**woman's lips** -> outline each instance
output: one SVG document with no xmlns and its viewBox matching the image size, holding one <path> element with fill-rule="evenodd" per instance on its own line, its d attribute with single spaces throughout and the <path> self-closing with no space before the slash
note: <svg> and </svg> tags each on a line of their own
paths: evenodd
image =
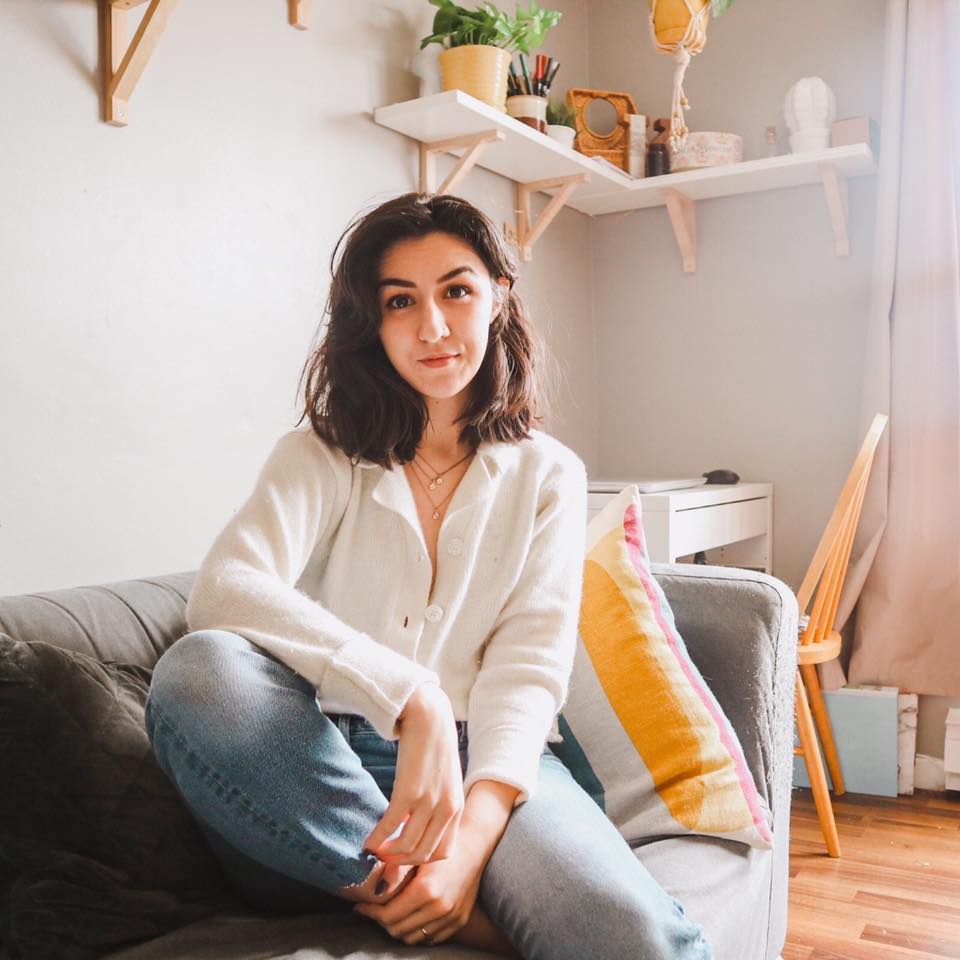
<svg viewBox="0 0 960 960">
<path fill-rule="evenodd" d="M 457 358 L 456 354 L 451 356 L 443 357 L 435 359 L 421 360 L 420 362 L 430 367 L 442 367 L 453 363 Z"/>
</svg>

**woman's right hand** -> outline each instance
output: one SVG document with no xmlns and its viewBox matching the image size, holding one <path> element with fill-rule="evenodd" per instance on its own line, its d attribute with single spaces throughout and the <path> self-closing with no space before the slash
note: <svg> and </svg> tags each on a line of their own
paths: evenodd
<svg viewBox="0 0 960 960">
<path fill-rule="evenodd" d="M 446 858 L 453 850 L 464 804 L 463 784 L 455 717 L 448 697 L 436 683 L 426 682 L 416 688 L 399 716 L 400 730 L 395 781 L 390 802 L 381 820 L 364 844 L 364 848 L 388 864 L 420 864 Z M 387 840 L 405 820 L 405 826 L 397 837 Z"/>
</svg>

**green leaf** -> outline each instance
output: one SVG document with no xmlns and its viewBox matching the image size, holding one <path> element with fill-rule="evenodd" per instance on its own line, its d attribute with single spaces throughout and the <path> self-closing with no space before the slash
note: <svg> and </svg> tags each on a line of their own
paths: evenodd
<svg viewBox="0 0 960 960">
<path fill-rule="evenodd" d="M 435 15 L 433 26 L 433 33 L 438 34 L 448 33 L 456 30 L 459 23 L 459 16 L 454 12 L 442 10 Z"/>
<path fill-rule="evenodd" d="M 476 43 L 496 46 L 509 50 L 519 50 L 526 53 L 542 44 L 548 30 L 560 20 L 561 12 L 540 9 L 536 0 L 530 0 L 528 9 L 518 6 L 513 17 L 498 8 L 495 3 L 485 0 L 475 9 L 469 10 L 448 0 L 428 0 L 439 9 L 435 16 L 431 35 L 421 40 L 421 49 L 431 43 L 447 44 L 454 46 Z"/>
</svg>

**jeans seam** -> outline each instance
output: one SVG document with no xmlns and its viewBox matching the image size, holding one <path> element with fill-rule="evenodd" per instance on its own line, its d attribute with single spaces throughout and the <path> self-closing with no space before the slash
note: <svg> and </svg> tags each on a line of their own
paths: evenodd
<svg viewBox="0 0 960 960">
<path fill-rule="evenodd" d="M 237 800 L 240 805 L 233 810 L 240 809 L 250 824 L 259 831 L 276 829 L 280 836 L 270 831 L 269 836 L 302 857 L 306 856 L 313 862 L 323 862 L 343 885 L 352 886 L 365 881 L 356 882 L 344 876 L 339 864 L 328 860 L 318 852 L 311 853 L 308 844 L 293 837 L 290 830 L 286 828 L 264 808 L 258 807 L 249 796 L 228 781 L 191 746 L 189 741 L 168 719 L 164 712 L 151 701 L 148 707 L 155 716 L 156 724 L 165 728 L 172 737 L 172 745 L 186 757 L 186 762 L 198 776 L 199 781 L 204 788 L 215 793 L 217 798 L 222 799 L 227 792 L 229 800 Z"/>
</svg>

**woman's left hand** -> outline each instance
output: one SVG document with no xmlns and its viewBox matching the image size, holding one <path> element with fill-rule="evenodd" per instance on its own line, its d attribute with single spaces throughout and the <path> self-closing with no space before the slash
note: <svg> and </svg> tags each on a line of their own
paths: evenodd
<svg viewBox="0 0 960 960">
<path fill-rule="evenodd" d="M 486 862 L 478 847 L 471 843 L 462 830 L 453 851 L 447 858 L 417 865 L 411 872 L 415 874 L 390 901 L 384 904 L 358 903 L 353 910 L 377 921 L 392 936 L 409 945 L 424 942 L 435 944 L 445 941 L 468 923 L 477 899 L 482 873 Z M 424 936 L 423 928 L 431 935 L 429 939 Z"/>
</svg>

